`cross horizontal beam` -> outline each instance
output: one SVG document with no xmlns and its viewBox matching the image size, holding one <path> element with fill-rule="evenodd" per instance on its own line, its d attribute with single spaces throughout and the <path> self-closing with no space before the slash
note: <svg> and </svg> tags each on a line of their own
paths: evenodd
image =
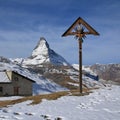
<svg viewBox="0 0 120 120">
<path fill-rule="evenodd" d="M 74 35 L 77 33 L 73 32 L 73 31 L 78 24 L 81 24 L 89 31 L 85 32 L 84 33 L 84 34 L 88 34 L 99 35 L 99 33 L 93 28 L 84 20 L 80 17 L 78 17 L 76 21 L 62 34 L 62 37 L 70 35 Z"/>
</svg>

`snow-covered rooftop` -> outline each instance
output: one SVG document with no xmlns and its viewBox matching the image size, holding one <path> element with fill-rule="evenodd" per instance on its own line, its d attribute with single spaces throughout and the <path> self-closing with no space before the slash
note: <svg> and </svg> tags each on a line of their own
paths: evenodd
<svg viewBox="0 0 120 120">
<path fill-rule="evenodd" d="M 4 83 L 9 83 L 10 81 L 5 71 L 1 71 L 0 74 L 0 84 L 1 82 Z"/>
</svg>

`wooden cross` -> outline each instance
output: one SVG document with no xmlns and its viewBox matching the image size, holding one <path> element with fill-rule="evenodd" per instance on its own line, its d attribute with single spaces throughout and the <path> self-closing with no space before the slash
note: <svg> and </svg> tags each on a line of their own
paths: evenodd
<svg viewBox="0 0 120 120">
<path fill-rule="evenodd" d="M 93 34 L 94 35 L 99 35 L 99 33 L 94 29 L 84 20 L 80 17 L 63 33 L 62 37 L 65 37 L 69 35 L 74 35 L 77 39 L 78 37 L 79 47 L 79 84 L 80 94 L 82 94 L 82 46 L 83 38 L 87 35 Z"/>
</svg>

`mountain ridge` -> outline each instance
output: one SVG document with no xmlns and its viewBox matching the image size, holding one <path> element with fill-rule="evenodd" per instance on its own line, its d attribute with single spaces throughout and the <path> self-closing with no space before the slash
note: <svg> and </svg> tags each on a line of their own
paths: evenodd
<svg viewBox="0 0 120 120">
<path fill-rule="evenodd" d="M 58 54 L 53 50 L 51 49 L 48 43 L 44 37 L 41 37 L 36 46 L 33 50 L 31 56 L 26 59 L 24 59 L 22 63 L 24 65 L 22 66 L 26 66 L 39 65 L 37 66 L 44 64 L 48 64 L 59 65 L 68 66 L 70 65 L 62 56 Z"/>
<path fill-rule="evenodd" d="M 100 78 L 108 81 L 110 80 L 116 82 L 120 84 L 120 64 L 115 63 L 117 64 L 111 63 L 109 64 L 95 64 L 90 66 L 90 68 L 94 73 L 98 74 Z"/>
<path fill-rule="evenodd" d="M 35 85 L 34 86 L 34 93 L 39 94 L 42 90 L 43 94 L 45 90 L 53 92 L 67 89 L 67 90 L 74 89 L 79 89 L 79 69 L 76 69 L 71 65 L 61 56 L 51 49 L 48 43 L 44 37 L 41 37 L 37 44 L 33 50 L 30 57 L 23 59 L 25 58 L 16 59 L 12 60 L 12 61 L 6 58 L 2 57 L 0 59 L 0 68 L 14 70 L 16 70 L 21 73 L 31 78 L 36 80 L 37 84 Z M 95 71 L 104 70 L 100 66 L 96 67 L 90 66 L 86 66 L 88 67 L 83 67 L 83 77 L 82 75 L 83 81 L 83 89 L 94 88 L 103 86 L 104 85 L 100 82 L 102 81 L 96 81 L 93 77 L 97 75 L 102 75 Z M 92 75 L 92 78 L 88 77 L 90 76 L 86 76 L 86 72 L 87 74 L 88 75 Z M 100 76 L 100 80 L 102 77 L 103 76 Z M 106 67 L 104 68 L 108 68 L 110 67 Z"/>
</svg>

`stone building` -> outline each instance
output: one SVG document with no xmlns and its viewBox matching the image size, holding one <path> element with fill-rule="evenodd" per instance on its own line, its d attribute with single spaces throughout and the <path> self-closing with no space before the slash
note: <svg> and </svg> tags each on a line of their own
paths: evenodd
<svg viewBox="0 0 120 120">
<path fill-rule="evenodd" d="M 32 87 L 33 83 L 34 83 L 36 82 L 32 80 L 14 71 L 1 71 L 0 74 L 0 96 L 14 96 L 12 95 L 17 96 L 27 96 L 32 95 Z"/>
</svg>

